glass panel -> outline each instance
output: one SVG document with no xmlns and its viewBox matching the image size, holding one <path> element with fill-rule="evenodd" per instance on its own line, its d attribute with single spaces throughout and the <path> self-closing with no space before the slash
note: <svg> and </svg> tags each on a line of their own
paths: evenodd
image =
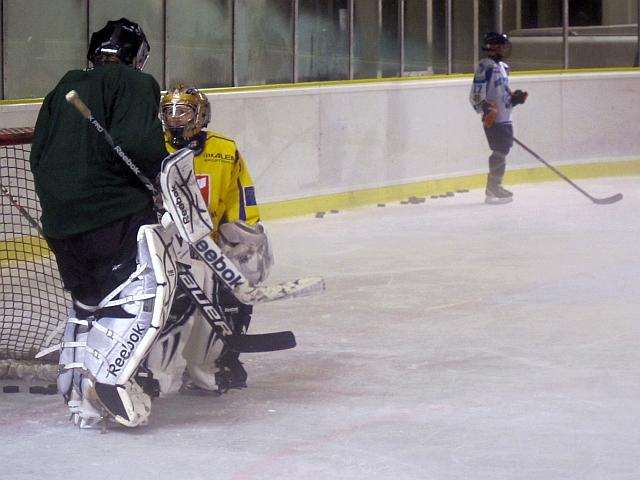
<svg viewBox="0 0 640 480">
<path fill-rule="evenodd" d="M 163 0 L 122 0 L 98 1 L 90 1 L 89 35 L 93 32 L 102 29 L 108 20 L 116 20 L 123 17 L 139 24 L 143 30 L 150 45 L 150 55 L 144 71 L 153 75 L 160 85 L 164 85 L 164 21 Z"/>
<path fill-rule="evenodd" d="M 319 0 L 299 0 L 298 43 L 297 59 L 298 63 L 298 82 L 348 79 L 349 74 L 348 65 L 348 0 L 337 0 L 333 1 Z"/>
<path fill-rule="evenodd" d="M 446 30 L 447 26 L 446 19 L 446 0 L 427 0 L 431 2 L 432 10 L 430 18 L 428 19 L 430 27 L 433 33 L 432 35 L 433 69 L 435 74 L 447 74 L 447 51 Z"/>
<path fill-rule="evenodd" d="M 399 0 L 354 0 L 354 65 L 354 78 L 371 78 L 394 77 L 400 76 L 400 51 L 399 12 Z"/>
<path fill-rule="evenodd" d="M 4 52 L 4 96 L 9 99 L 42 97 L 51 90 L 62 76 L 70 69 L 85 68 L 87 43 L 86 34 L 86 2 L 82 0 L 59 0 L 55 2 L 44 2 L 40 0 L 5 0 L 4 5 L 4 19 L 5 35 L 3 44 Z"/>
<path fill-rule="evenodd" d="M 233 86 L 232 55 L 232 23 L 233 19 L 232 0 L 191 0 L 186 9 L 184 2 L 167 1 L 167 10 L 166 83 L 165 88 L 179 81 L 200 88 L 227 86 Z"/>
<path fill-rule="evenodd" d="M 429 16 L 429 1 L 419 0 L 405 0 L 404 15 L 404 40 L 405 62 L 403 75 L 409 76 L 418 75 L 429 75 L 433 74 L 431 42 L 432 29 L 428 22 Z"/>
<path fill-rule="evenodd" d="M 401 76 L 400 67 L 401 56 L 400 41 L 399 7 L 399 0 L 381 0 L 381 34 L 380 41 L 382 77 L 397 77 Z"/>
<path fill-rule="evenodd" d="M 622 67 L 635 66 L 637 51 L 637 1 L 622 0 L 605 2 L 592 0 L 582 0 L 578 2 L 574 0 L 569 2 L 569 21 L 570 25 L 569 46 L 569 68 Z"/>
<path fill-rule="evenodd" d="M 510 36 L 513 44 L 512 54 L 508 61 L 512 70 L 561 69 L 564 65 L 564 51 L 562 33 L 562 6 L 563 0 L 521 0 L 521 16 L 520 20 L 521 28 L 517 28 L 517 22 L 505 22 L 505 29 Z"/>
<path fill-rule="evenodd" d="M 289 83 L 293 81 L 293 39 L 292 0 L 236 0 L 235 30 L 237 81 L 237 85 L 254 85 L 284 83 Z"/>
<path fill-rule="evenodd" d="M 454 0 L 452 4 L 452 10 L 453 14 L 452 23 L 452 73 L 466 73 L 473 72 L 475 68 L 475 58 L 474 27 L 474 2 L 467 0 Z"/>
</svg>

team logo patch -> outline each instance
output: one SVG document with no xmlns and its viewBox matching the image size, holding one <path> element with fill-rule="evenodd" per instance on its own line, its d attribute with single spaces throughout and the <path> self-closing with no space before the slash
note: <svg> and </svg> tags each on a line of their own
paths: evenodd
<svg viewBox="0 0 640 480">
<path fill-rule="evenodd" d="M 201 192 L 206 204 L 209 205 L 210 191 L 210 179 L 209 175 L 196 175 L 197 184 Z"/>
<path fill-rule="evenodd" d="M 253 186 L 249 187 L 244 188 L 245 200 L 246 207 L 247 206 L 255 206 L 257 205 L 255 193 L 255 189 Z"/>
</svg>

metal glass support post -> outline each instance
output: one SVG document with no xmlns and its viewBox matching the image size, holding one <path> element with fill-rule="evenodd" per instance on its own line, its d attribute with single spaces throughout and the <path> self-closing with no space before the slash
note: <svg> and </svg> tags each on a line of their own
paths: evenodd
<svg viewBox="0 0 640 480">
<path fill-rule="evenodd" d="M 565 70 L 569 68 L 569 44 L 568 40 L 569 34 L 569 0 L 563 0 L 562 9 L 562 21 L 563 43 L 563 65 Z"/>
<path fill-rule="evenodd" d="M 447 74 L 452 74 L 452 0 L 446 0 L 446 41 L 447 63 Z"/>
<path fill-rule="evenodd" d="M 354 76 L 354 0 L 348 0 L 348 70 L 349 80 L 353 80 Z"/>
<path fill-rule="evenodd" d="M 474 68 L 478 65 L 479 61 L 479 51 L 480 47 L 479 43 L 479 38 L 480 34 L 479 29 L 479 0 L 473 0 L 473 42 Z"/>
<path fill-rule="evenodd" d="M 298 61 L 299 37 L 299 0 L 293 0 L 292 7 L 293 46 L 292 51 L 293 58 L 292 59 L 292 79 L 293 83 L 298 83 Z"/>
<path fill-rule="evenodd" d="M 399 69 L 400 77 L 403 77 L 405 72 L 405 7 L 405 0 L 400 0 L 398 3 L 398 26 L 399 30 L 400 52 L 400 62 Z"/>
<path fill-rule="evenodd" d="M 496 31 L 502 33 L 503 31 L 503 0 L 495 0 L 494 24 Z"/>
<path fill-rule="evenodd" d="M 640 64 L 640 0 L 637 3 L 637 13 L 636 17 L 637 27 L 637 49 L 635 62 L 634 66 L 639 68 Z"/>
<path fill-rule="evenodd" d="M 239 86 L 238 82 L 237 67 L 237 43 L 238 39 L 237 37 L 236 20 L 237 4 L 237 0 L 231 0 L 231 23 L 232 21 L 231 29 L 232 27 L 231 35 L 232 39 L 231 44 L 231 50 L 232 48 L 231 56 L 232 66 L 231 64 L 232 72 L 232 86 L 235 87 Z"/>
</svg>

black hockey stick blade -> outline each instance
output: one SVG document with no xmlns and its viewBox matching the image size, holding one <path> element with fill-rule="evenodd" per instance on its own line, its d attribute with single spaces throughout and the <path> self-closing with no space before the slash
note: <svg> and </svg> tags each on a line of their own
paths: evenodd
<svg viewBox="0 0 640 480">
<path fill-rule="evenodd" d="M 597 204 L 611 204 L 619 201 L 623 199 L 623 195 L 622 193 L 618 193 L 614 195 L 609 197 L 603 198 L 593 198 L 592 196 L 592 201 Z"/>
<path fill-rule="evenodd" d="M 546 166 L 560 177 L 593 202 L 597 204 L 611 204 L 622 200 L 623 196 L 620 192 L 612 196 L 600 199 L 601 198 L 595 198 L 583 189 L 548 162 L 515 137 L 512 140 L 535 158 Z"/>
<path fill-rule="evenodd" d="M 225 343 L 230 349 L 240 353 L 252 353 L 276 351 L 294 348 L 296 345 L 295 335 L 290 331 L 275 332 L 262 334 L 235 334 L 224 338 Z"/>
</svg>

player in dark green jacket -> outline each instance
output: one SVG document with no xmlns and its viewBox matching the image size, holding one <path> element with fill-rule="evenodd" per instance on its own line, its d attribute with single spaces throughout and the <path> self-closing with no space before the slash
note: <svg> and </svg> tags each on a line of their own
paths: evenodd
<svg viewBox="0 0 640 480">
<path fill-rule="evenodd" d="M 60 354 L 61 373 L 57 382 L 76 422 L 82 426 L 90 426 L 103 418 L 106 412 L 121 423 L 132 427 L 145 422 L 150 408 L 148 399 L 134 379 L 137 364 L 128 365 L 138 345 L 147 345 L 152 341 L 145 335 L 153 330 L 145 313 L 150 311 L 158 297 L 147 288 L 157 278 L 138 258 L 141 248 L 137 238 L 141 226 L 157 223 L 152 196 L 139 179 L 113 151 L 105 139 L 64 97 L 71 89 L 76 91 L 98 121 L 147 178 L 155 178 L 166 155 L 162 126 L 159 115 L 160 87 L 152 76 L 141 71 L 148 57 L 149 45 L 141 28 L 134 22 L 122 18 L 108 23 L 105 27 L 92 35 L 87 56 L 94 68 L 69 71 L 45 98 L 37 120 L 30 159 L 37 192 L 41 204 L 44 235 L 56 258 L 62 279 L 73 300 Z M 120 371 L 128 371 L 124 379 L 118 376 Z"/>
</svg>

